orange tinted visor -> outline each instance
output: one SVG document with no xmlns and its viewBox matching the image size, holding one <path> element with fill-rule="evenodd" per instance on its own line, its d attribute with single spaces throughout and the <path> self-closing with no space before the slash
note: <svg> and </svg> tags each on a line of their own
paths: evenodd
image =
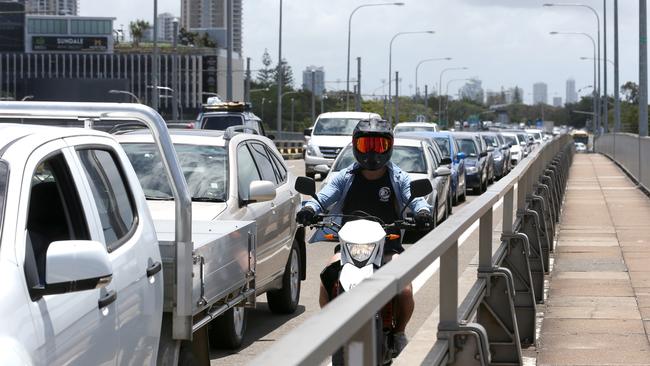
<svg viewBox="0 0 650 366">
<path fill-rule="evenodd" d="M 355 146 L 356 150 L 362 153 L 374 152 L 377 153 L 383 153 L 389 150 L 392 146 L 392 141 L 390 138 L 382 137 L 360 137 L 355 140 Z"/>
</svg>

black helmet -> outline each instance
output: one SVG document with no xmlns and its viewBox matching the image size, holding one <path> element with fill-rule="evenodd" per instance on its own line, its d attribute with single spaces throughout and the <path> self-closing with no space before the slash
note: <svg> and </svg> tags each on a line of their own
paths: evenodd
<svg viewBox="0 0 650 366">
<path fill-rule="evenodd" d="M 377 119 L 367 119 L 365 120 L 360 120 L 354 130 L 352 137 L 354 157 L 363 169 L 372 170 L 377 170 L 385 166 L 390 159 L 392 154 L 393 142 L 393 134 L 388 121 Z"/>
</svg>

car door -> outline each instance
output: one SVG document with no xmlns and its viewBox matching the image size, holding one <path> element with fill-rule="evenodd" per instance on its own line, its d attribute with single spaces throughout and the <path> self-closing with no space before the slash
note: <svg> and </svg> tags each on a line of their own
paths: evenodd
<svg viewBox="0 0 650 366">
<path fill-rule="evenodd" d="M 106 143 L 114 146 L 85 144 L 79 139 L 68 139 L 69 144 L 74 145 L 80 169 L 84 174 L 87 188 L 93 198 L 91 204 L 95 206 L 96 219 L 101 228 L 102 242 L 107 246 L 114 269 L 113 281 L 118 307 L 118 327 L 119 341 L 118 364 L 155 364 L 155 357 L 159 341 L 162 318 L 163 295 L 162 266 L 157 240 L 145 202 L 141 199 L 137 202 L 131 187 L 139 189 L 137 178 L 131 169 L 128 177 L 126 167 L 120 163 L 129 159 L 118 154 L 118 146 L 111 140 Z M 141 191 L 137 197 L 144 197 Z"/>
<path fill-rule="evenodd" d="M 272 245 L 269 249 L 269 263 L 272 263 L 273 269 L 271 276 L 275 278 L 284 273 L 292 242 L 292 221 L 295 216 L 291 211 L 291 198 L 286 179 L 282 180 L 279 176 L 275 164 L 269 154 L 268 147 L 264 143 L 256 141 L 249 141 L 250 150 L 263 180 L 274 183 L 276 190 L 276 195 L 274 199 L 270 201 L 273 215 L 273 225 L 268 228 L 267 234 Z"/>
<path fill-rule="evenodd" d="M 440 165 L 440 160 L 435 151 L 432 145 L 428 144 L 426 147 L 431 159 L 432 179 L 432 183 L 436 191 L 436 195 L 437 207 L 435 207 L 437 214 L 437 218 L 441 218 L 441 206 L 443 206 L 446 201 L 446 196 L 444 196 L 444 179 L 442 179 L 447 177 L 439 177 L 435 175 L 435 171 Z M 433 202 L 430 203 L 433 204 Z"/>
<path fill-rule="evenodd" d="M 28 305 L 33 317 L 36 347 L 32 355 L 36 364 L 115 365 L 119 345 L 117 326 L 118 303 L 110 299 L 115 290 L 115 283 L 111 282 L 105 288 L 61 294 L 40 296 L 29 290 L 45 282 L 45 256 L 50 243 L 59 240 L 101 240 L 101 231 L 93 219 L 91 203 L 92 199 L 83 187 L 83 174 L 76 166 L 74 153 L 61 139 L 42 146 L 33 152 L 27 161 L 24 172 L 16 236 L 17 250 L 16 255 L 24 269 L 26 285 L 32 300 Z"/>
<path fill-rule="evenodd" d="M 237 167 L 236 176 L 237 191 L 240 208 L 235 219 L 248 220 L 255 220 L 257 228 L 256 259 L 256 274 L 257 288 L 261 288 L 271 280 L 277 266 L 272 261 L 274 257 L 274 239 L 280 230 L 279 225 L 275 219 L 276 212 L 273 201 L 246 203 L 249 198 L 249 188 L 252 181 L 262 180 L 260 172 L 256 164 L 247 142 L 242 142 L 237 146 L 235 167 Z"/>
</svg>

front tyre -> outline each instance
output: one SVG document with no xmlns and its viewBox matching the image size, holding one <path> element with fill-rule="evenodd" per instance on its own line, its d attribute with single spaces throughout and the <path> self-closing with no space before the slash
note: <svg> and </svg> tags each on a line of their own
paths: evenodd
<svg viewBox="0 0 650 366">
<path fill-rule="evenodd" d="M 211 347 L 215 348 L 236 349 L 240 347 L 242 343 L 246 327 L 246 309 L 242 306 L 235 306 L 227 310 L 227 311 L 212 322 L 209 327 L 209 342 Z"/>
<path fill-rule="evenodd" d="M 298 305 L 299 301 L 301 285 L 300 277 L 301 269 L 301 262 L 298 247 L 298 243 L 294 240 L 282 280 L 282 288 L 278 290 L 267 291 L 267 299 L 270 310 L 274 313 L 281 314 L 289 314 L 294 313 Z"/>
</svg>

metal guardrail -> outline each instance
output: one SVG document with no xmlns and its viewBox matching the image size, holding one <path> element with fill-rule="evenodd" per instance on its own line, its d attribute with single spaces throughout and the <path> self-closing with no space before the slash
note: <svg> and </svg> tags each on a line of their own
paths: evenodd
<svg viewBox="0 0 650 366">
<path fill-rule="evenodd" d="M 604 154 L 616 162 L 632 176 L 646 191 L 650 191 L 650 160 L 647 158 L 650 157 L 650 137 L 640 137 L 639 135 L 627 133 L 612 133 L 602 135 L 596 140 L 595 147 L 595 151 Z"/>
<path fill-rule="evenodd" d="M 454 215 L 403 253 L 398 260 L 390 262 L 348 293 L 340 296 L 252 361 L 256 365 L 278 364 L 293 365 L 311 365 L 320 363 L 344 345 L 347 364 L 376 365 L 374 315 L 436 259 L 440 258 L 440 317 L 438 339 L 433 346 L 434 364 L 483 365 L 494 363 L 521 364 L 521 348 L 535 343 L 535 317 L 536 303 L 543 301 L 544 274 L 548 269 L 548 256 L 552 249 L 555 224 L 559 220 L 561 204 L 569 168 L 574 151 L 569 135 L 562 135 L 537 149 L 508 175 L 495 184 L 462 211 Z M 478 279 L 463 302 L 458 307 L 458 237 L 479 219 L 479 256 Z M 501 246 L 492 256 L 493 207 L 503 197 L 503 230 Z M 515 184 L 517 188 L 516 222 L 513 217 Z M 476 324 L 470 322 L 476 313 Z"/>
<path fill-rule="evenodd" d="M 283 131 L 279 133 L 276 131 L 266 131 L 267 135 L 274 135 L 276 140 L 298 141 L 305 141 L 305 137 L 303 133 L 304 132 L 293 132 Z"/>
</svg>

